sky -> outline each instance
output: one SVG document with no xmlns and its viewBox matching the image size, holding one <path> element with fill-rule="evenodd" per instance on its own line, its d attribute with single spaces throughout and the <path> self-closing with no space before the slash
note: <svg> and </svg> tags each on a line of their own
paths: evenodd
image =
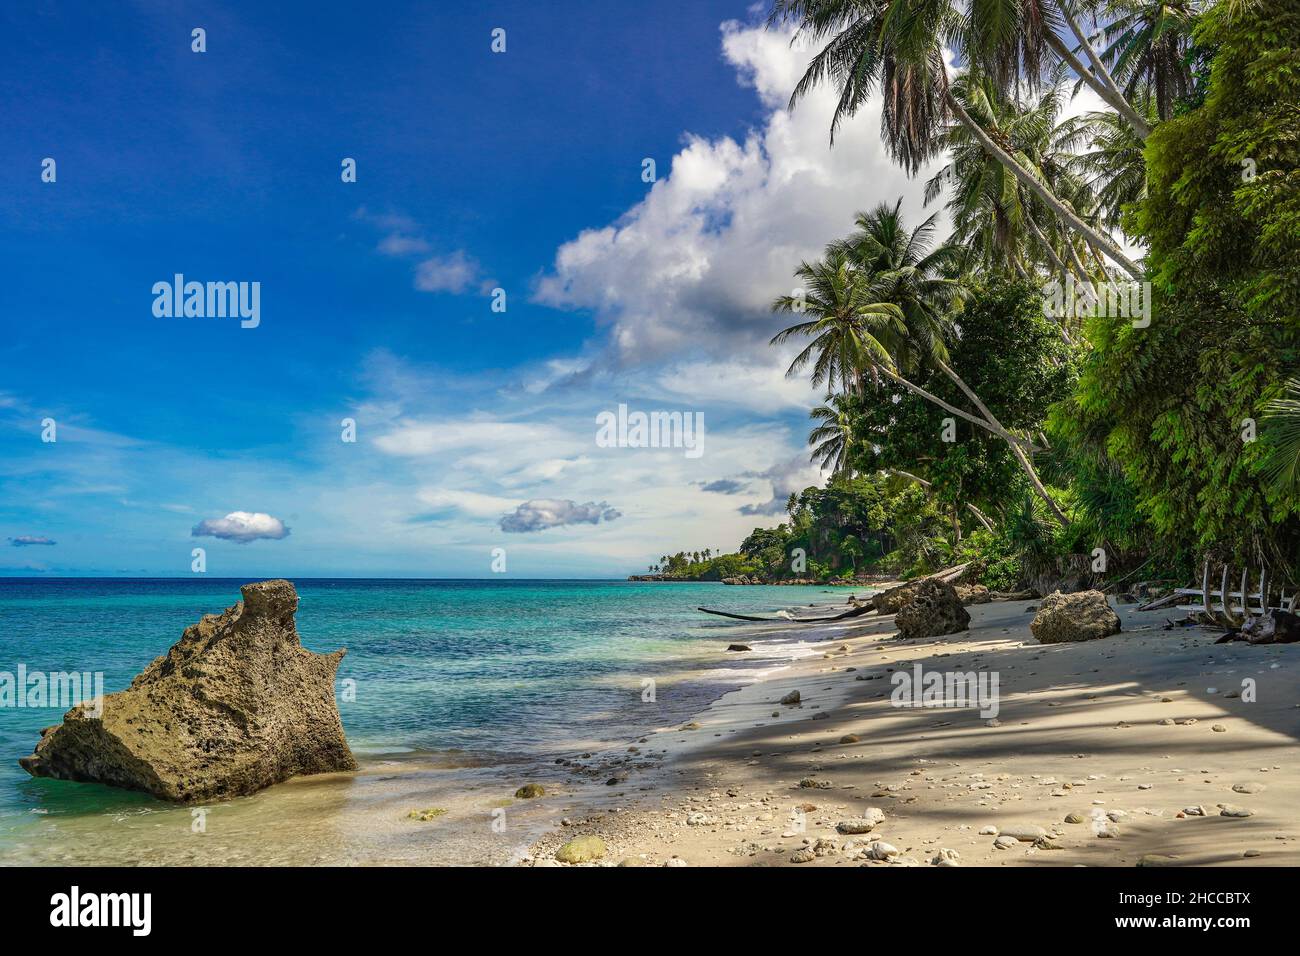
<svg viewBox="0 0 1300 956">
<path fill-rule="evenodd" d="M 787 496 L 821 480 L 805 445 L 814 389 L 783 375 L 791 353 L 766 345 L 783 323 L 769 304 L 794 289 L 793 269 L 851 228 L 854 212 L 900 199 L 911 222 L 921 219 L 924 171 L 911 180 L 883 154 L 874 102 L 828 140 L 834 93 L 820 89 L 789 113 L 785 103 L 809 55 L 747 3 L 719 0 L 350 4 L 133 2 L 117 4 L 36 2 L 0 8 L 4 136 L 0 138 L 0 252 L 7 263 L 0 310 L 0 575 L 192 575 L 197 548 L 212 576 L 492 577 L 622 577 L 679 550 L 733 551 L 750 530 L 779 523 Z M 620 408 L 703 419 L 698 450 L 600 441 L 597 418 Z M 172 315 L 155 286 L 185 281 L 257 284 L 257 317 Z"/>
</svg>

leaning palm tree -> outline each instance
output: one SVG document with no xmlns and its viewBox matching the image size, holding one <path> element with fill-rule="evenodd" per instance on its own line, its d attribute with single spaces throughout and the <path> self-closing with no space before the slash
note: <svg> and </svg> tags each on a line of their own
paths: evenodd
<svg viewBox="0 0 1300 956">
<path fill-rule="evenodd" d="M 930 250 L 933 216 L 914 232 L 907 229 L 896 207 L 883 206 L 858 217 L 859 231 L 844 240 L 828 245 L 825 259 L 814 265 L 803 263 L 797 273 L 811 288 L 803 297 L 781 296 L 773 306 L 779 311 L 796 311 L 795 303 L 814 317 L 777 333 L 770 344 L 780 344 L 797 335 L 814 339 L 793 361 L 786 375 L 795 375 L 813 359 L 813 385 L 837 380 L 856 396 L 862 394 L 866 378 L 885 378 L 953 414 L 1004 439 L 1032 485 L 1063 526 L 1069 522 L 1040 479 L 1030 459 L 1033 443 L 1010 432 L 950 365 L 944 338 L 953 332 L 943 312 L 959 298 L 959 288 L 940 274 L 949 256 L 945 246 Z M 929 366 L 936 369 L 954 383 L 976 409 L 975 414 L 951 404 L 907 378 L 909 372 Z"/>
<path fill-rule="evenodd" d="M 828 397 L 838 390 L 861 391 L 863 370 L 876 370 L 882 361 L 889 361 L 890 345 L 898 349 L 906 334 L 902 312 L 895 304 L 873 300 L 869 275 L 856 267 L 846 251 L 831 249 L 823 260 L 802 263 L 795 273 L 804 285 L 796 294 L 779 297 L 773 305 L 776 311 L 807 315 L 808 319 L 780 331 L 769 342 L 777 346 L 799 335 L 813 340 L 792 359 L 787 375 L 793 376 L 812 362 L 812 385 L 825 386 Z"/>
<path fill-rule="evenodd" d="M 835 477 L 851 477 L 854 469 L 854 461 L 860 447 L 853 421 L 854 397 L 840 393 L 829 398 L 826 404 L 820 405 L 811 410 L 809 417 L 818 423 L 808 436 L 808 445 L 813 448 L 810 460 L 831 471 Z"/>
<path fill-rule="evenodd" d="M 1067 161 L 1071 170 L 1085 181 L 1095 197 L 1101 221 L 1107 228 L 1123 230 L 1123 210 L 1146 197 L 1146 168 L 1142 142 L 1114 114 L 1106 112 L 1089 112 L 1068 119 L 1059 126 L 1054 135 L 1055 144 L 1062 150 L 1072 154 Z M 1148 103 L 1154 110 L 1154 96 Z"/>
<path fill-rule="evenodd" d="M 1192 42 L 1192 31 L 1197 21 L 1197 10 L 1189 0 L 1110 0 L 1105 9 L 1111 18 L 1102 31 L 1107 45 L 1100 55 L 1112 70 L 1127 99 L 1154 112 L 1161 120 L 1171 117 L 1176 102 L 1192 90 L 1193 78 L 1188 56 Z"/>
<path fill-rule="evenodd" d="M 769 23 L 794 22 L 801 37 L 824 43 L 791 94 L 791 106 L 824 80 L 833 82 L 840 94 L 832 122 L 832 136 L 843 119 L 854 114 L 878 89 L 882 95 L 882 134 L 892 156 L 913 174 L 939 150 L 939 133 L 949 115 L 970 128 L 980 145 L 1073 230 L 1132 275 L 1140 278 L 1141 271 L 1107 234 L 1089 224 L 975 123 L 951 93 L 943 52 L 945 45 L 956 46 L 969 61 L 1002 82 L 1025 66 L 1029 83 L 1036 82 L 1048 46 L 1077 70 L 1081 79 L 1105 88 L 1103 98 L 1127 118 L 1135 112 L 1117 91 L 1106 88 L 1103 81 L 1076 60 L 1053 30 L 1059 18 L 1047 0 L 988 0 L 972 5 L 969 17 L 954 0 L 775 0 Z M 1064 0 L 1056 0 L 1072 30 L 1079 33 Z M 1080 42 L 1092 54 L 1085 36 Z M 1138 133 L 1145 137 L 1147 129 L 1143 124 Z"/>
</svg>

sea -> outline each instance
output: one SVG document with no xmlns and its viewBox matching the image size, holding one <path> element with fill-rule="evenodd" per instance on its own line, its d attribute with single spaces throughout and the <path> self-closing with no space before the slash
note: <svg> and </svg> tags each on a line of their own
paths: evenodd
<svg viewBox="0 0 1300 956">
<path fill-rule="evenodd" d="M 0 706 L 0 864 L 276 864 L 501 863 L 515 859 L 540 826 L 553 825 L 553 806 L 509 810 L 514 783 L 542 778 L 557 760 L 634 741 L 656 728 L 671 727 L 731 690 L 819 649 L 779 629 L 744 656 L 725 652 L 740 623 L 702 614 L 698 606 L 761 615 L 846 601 L 848 588 L 581 580 L 447 580 L 297 579 L 299 635 L 307 649 L 324 653 L 346 646 L 336 694 L 347 738 L 362 771 L 297 779 L 255 795 L 204 807 L 178 807 L 141 794 L 93 784 L 33 779 L 18 766 L 18 757 L 31 753 L 42 728 L 60 722 L 65 706 Z M 203 614 L 219 612 L 239 600 L 240 580 L 213 578 L 109 579 L 0 578 L 0 674 L 101 673 L 106 694 L 122 689 Z M 436 805 L 446 820 L 412 825 L 409 812 Z M 516 816 L 513 828 L 500 825 L 506 812 Z"/>
</svg>

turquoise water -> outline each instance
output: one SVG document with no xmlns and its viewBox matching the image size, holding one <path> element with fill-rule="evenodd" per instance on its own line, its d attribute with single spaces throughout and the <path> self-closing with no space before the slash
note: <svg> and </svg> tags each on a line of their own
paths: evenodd
<svg viewBox="0 0 1300 956">
<path fill-rule="evenodd" d="M 339 702 L 348 741 L 362 761 L 411 752 L 486 765 L 521 763 L 570 752 L 575 741 L 624 740 L 692 713 L 746 678 L 746 668 L 771 667 L 786 649 L 768 645 L 746 662 L 722 655 L 732 625 L 696 612 L 697 604 L 751 614 L 844 600 L 843 589 L 585 581 L 516 581 L 298 580 L 298 628 L 305 647 L 320 652 L 348 647 L 338 678 L 356 681 L 356 700 Z M 187 625 L 238 600 L 241 581 L 216 579 L 0 579 L 0 670 L 103 672 L 105 692 L 122 690 L 141 669 L 175 642 Z M 152 798 L 97 786 L 32 779 L 17 766 L 17 758 L 31 752 L 42 727 L 58 723 L 65 708 L 0 708 L 0 848 L 37 814 L 72 814 L 150 806 Z M 648 707 L 641 697 L 646 677 L 657 681 L 656 703 Z"/>
</svg>

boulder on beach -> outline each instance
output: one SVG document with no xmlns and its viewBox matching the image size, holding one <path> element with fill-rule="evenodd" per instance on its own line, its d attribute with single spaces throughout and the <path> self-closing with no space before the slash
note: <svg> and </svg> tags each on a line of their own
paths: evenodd
<svg viewBox="0 0 1300 956">
<path fill-rule="evenodd" d="M 872 600 L 877 613 L 882 615 L 895 613 L 904 605 L 910 601 L 915 594 L 921 580 L 902 584 L 892 587 L 873 595 Z"/>
<path fill-rule="evenodd" d="M 954 588 L 949 584 L 936 578 L 926 578 L 918 582 L 912 598 L 898 610 L 894 621 L 900 636 L 907 639 L 933 637 L 968 630 L 970 616 L 963 606 Z"/>
<path fill-rule="evenodd" d="M 178 642 L 144 669 L 126 690 L 103 697 L 102 709 L 83 703 L 64 714 L 64 723 L 45 730 L 33 754 L 18 761 L 33 776 L 103 784 L 147 792 L 167 801 L 192 802 L 249 794 L 294 776 L 357 769 L 344 735 L 334 694 L 335 675 L 345 650 L 319 655 L 302 647 L 294 622 L 299 597 L 290 581 L 272 580 L 242 586 L 242 601 L 187 628 Z"/>
<path fill-rule="evenodd" d="M 1030 625 L 1033 636 L 1041 643 L 1081 642 L 1105 637 L 1121 632 L 1120 619 L 1101 591 L 1091 590 L 1065 594 L 1057 591 L 1043 598 L 1036 615 Z"/>
<path fill-rule="evenodd" d="M 974 604 L 983 604 L 990 603 L 993 597 L 988 587 L 981 584 L 967 585 L 957 584 L 955 588 L 956 593 L 963 606 Z"/>
</svg>

